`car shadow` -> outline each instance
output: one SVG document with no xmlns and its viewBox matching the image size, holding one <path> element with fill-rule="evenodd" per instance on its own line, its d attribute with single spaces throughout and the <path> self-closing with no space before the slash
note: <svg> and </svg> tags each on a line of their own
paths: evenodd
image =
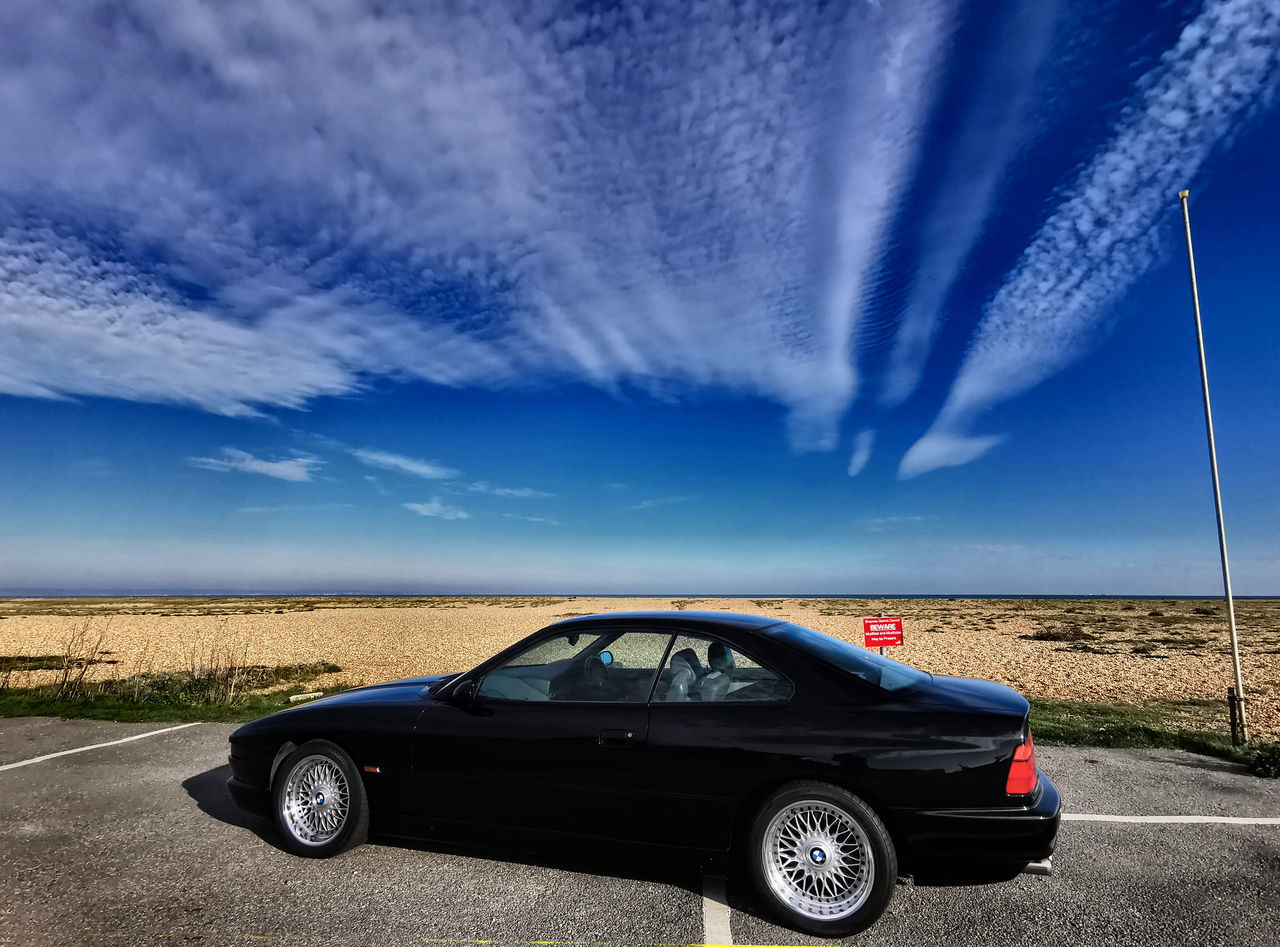
<svg viewBox="0 0 1280 947">
<path fill-rule="evenodd" d="M 942 888 L 994 885 L 1009 882 L 1020 876 L 1021 870 L 1006 868 L 996 869 L 956 865 L 952 868 L 935 868 L 925 873 L 919 873 L 899 877 L 897 887 Z M 727 880 L 726 891 L 726 902 L 732 910 L 767 924 L 786 928 L 774 913 L 766 907 L 750 878 L 741 866 L 736 863 Z"/>
<path fill-rule="evenodd" d="M 371 830 L 370 842 L 395 848 L 501 861 L 508 864 L 580 872 L 622 879 L 667 884 L 683 888 L 700 896 L 703 892 L 702 875 L 695 869 L 660 867 L 647 861 L 629 859 L 631 849 L 619 848 L 617 857 L 564 854 L 564 845 L 555 850 L 525 843 L 517 850 L 506 848 L 497 843 L 487 844 L 483 841 L 465 846 L 444 841 L 403 839 L 381 835 Z M 271 821 L 240 809 L 230 795 L 225 783 L 231 774 L 229 763 L 185 779 L 181 785 L 202 813 L 220 822 L 248 831 L 278 850 L 289 852 L 279 841 L 276 828 Z"/>
<path fill-rule="evenodd" d="M 590 874 L 604 877 L 663 884 L 682 888 L 701 897 L 703 890 L 702 876 L 693 870 L 662 868 L 625 859 L 621 854 L 617 857 L 566 855 L 563 851 L 528 847 L 513 849 L 482 843 L 463 845 L 434 840 L 413 840 L 376 835 L 370 835 L 374 843 L 402 849 L 471 858 L 482 858 L 514 865 Z"/>
<path fill-rule="evenodd" d="M 226 783 L 231 774 L 230 764 L 223 765 L 188 778 L 180 784 L 202 813 L 216 820 L 232 826 L 250 831 L 263 841 L 282 851 L 286 851 L 277 839 L 274 827 L 269 820 L 249 813 L 237 806 L 227 788 Z"/>
</svg>

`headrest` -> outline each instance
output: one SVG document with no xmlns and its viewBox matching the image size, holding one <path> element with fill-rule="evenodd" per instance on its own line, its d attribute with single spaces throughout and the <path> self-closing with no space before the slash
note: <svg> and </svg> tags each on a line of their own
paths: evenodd
<svg viewBox="0 0 1280 947">
<path fill-rule="evenodd" d="M 694 664 L 690 662 L 689 657 L 685 652 L 693 653 L 686 648 L 685 651 L 677 652 L 673 654 L 670 660 L 670 667 L 674 677 L 682 673 L 686 673 L 692 677 L 696 677 L 696 670 Z M 696 654 L 693 659 L 696 661 Z"/>
<path fill-rule="evenodd" d="M 677 669 L 677 661 L 681 661 L 698 677 L 705 675 L 706 670 L 702 665 L 695 651 L 691 648 L 685 648 L 672 654 L 671 665 L 673 670 Z"/>
<path fill-rule="evenodd" d="M 731 670 L 735 667 L 733 652 L 725 644 L 714 642 L 709 645 L 708 652 L 708 661 L 712 670 L 722 672 Z"/>
</svg>

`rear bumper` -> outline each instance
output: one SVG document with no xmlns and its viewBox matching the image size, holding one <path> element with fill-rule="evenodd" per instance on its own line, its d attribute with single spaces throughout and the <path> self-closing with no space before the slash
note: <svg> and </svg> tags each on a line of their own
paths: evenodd
<svg viewBox="0 0 1280 947">
<path fill-rule="evenodd" d="M 1049 857 L 1054 851 L 1061 813 L 1060 795 L 1051 780 L 1041 771 L 1037 789 L 1024 806 L 989 808 L 941 809 L 919 811 L 903 816 L 900 825 L 913 862 L 933 860 L 966 860 L 1020 867 Z"/>
</svg>

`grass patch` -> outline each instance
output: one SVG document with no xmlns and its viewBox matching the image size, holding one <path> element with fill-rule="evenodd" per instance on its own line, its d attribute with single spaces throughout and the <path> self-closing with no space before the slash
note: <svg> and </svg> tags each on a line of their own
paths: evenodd
<svg viewBox="0 0 1280 947">
<path fill-rule="evenodd" d="M 1056 626 L 1040 628 L 1030 635 L 1020 636 L 1029 640 L 1055 642 L 1079 642 L 1092 640 L 1096 638 L 1096 634 L 1086 631 L 1078 624 Z"/>
<path fill-rule="evenodd" d="M 0 691 L 0 717 L 40 716 L 133 722 L 246 722 L 295 705 L 287 702 L 290 694 L 303 692 L 304 688 L 299 687 L 267 696 L 261 696 L 231 705 L 187 704 L 162 704 L 140 703 L 112 696 L 100 696 L 87 699 L 57 698 L 50 690 L 13 688 Z"/>
<path fill-rule="evenodd" d="M 339 672 L 343 669 L 329 661 L 271 667 L 261 665 L 222 667 L 209 670 L 136 674 L 130 677 L 93 682 L 80 682 L 73 689 L 61 684 L 24 688 L 0 687 L 0 717 L 35 715 L 125 721 L 180 721 L 203 720 L 231 721 L 252 719 L 291 706 L 288 697 L 307 691 L 307 685 L 320 675 Z"/>
<path fill-rule="evenodd" d="M 1223 722 L 1226 712 L 1223 701 L 1207 700 L 1181 701 L 1152 701 L 1140 704 L 1100 703 L 1036 698 L 1031 700 L 1030 725 L 1037 741 L 1047 744 L 1125 748 L 1171 748 L 1207 755 L 1246 765 L 1254 775 L 1268 777 L 1280 777 L 1280 744 L 1268 743 L 1233 747 L 1229 736 L 1207 729 Z"/>
<path fill-rule="evenodd" d="M 117 664 L 116 660 L 97 658 L 74 660 L 62 655 L 41 655 L 37 656 L 19 655 L 0 655 L 0 674 L 24 671 L 55 670 L 61 671 L 68 666 L 69 661 L 74 666 L 78 667 L 86 660 L 90 664 Z"/>
</svg>

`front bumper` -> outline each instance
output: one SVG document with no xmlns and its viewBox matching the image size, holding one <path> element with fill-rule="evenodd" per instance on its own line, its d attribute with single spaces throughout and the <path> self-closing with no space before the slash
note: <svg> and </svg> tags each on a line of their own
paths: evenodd
<svg viewBox="0 0 1280 947">
<path fill-rule="evenodd" d="M 987 808 L 939 809 L 914 812 L 900 820 L 904 837 L 913 862 L 933 860 L 960 860 L 1021 866 L 1047 858 L 1053 853 L 1061 815 L 1061 800 L 1056 786 L 1041 771 L 1037 788 L 1025 805 Z"/>
<path fill-rule="evenodd" d="M 245 811 L 265 817 L 270 817 L 272 798 L 270 787 L 271 759 L 249 755 L 233 743 L 229 760 L 232 774 L 227 781 L 227 788 L 234 802 Z"/>
<path fill-rule="evenodd" d="M 227 788 L 233 800 L 239 807 L 247 812 L 264 817 L 269 817 L 271 808 L 271 794 L 269 790 L 246 784 L 233 775 L 227 781 Z"/>
</svg>

